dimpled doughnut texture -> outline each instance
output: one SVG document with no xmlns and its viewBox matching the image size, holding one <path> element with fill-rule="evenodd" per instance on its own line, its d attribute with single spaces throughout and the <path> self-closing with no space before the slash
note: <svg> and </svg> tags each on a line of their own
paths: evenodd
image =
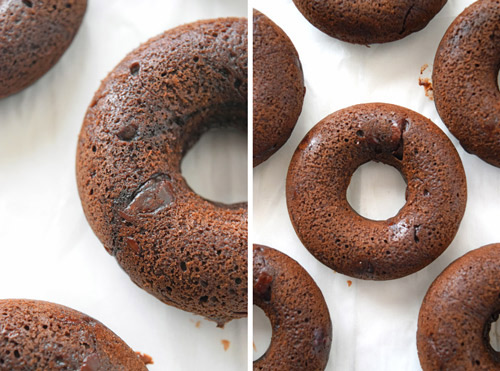
<svg viewBox="0 0 500 371">
<path fill-rule="evenodd" d="M 317 259 L 334 270 L 350 276 L 363 279 L 384 280 L 399 278 L 418 271 L 436 259 L 452 242 L 464 213 L 467 196 L 465 173 L 460 159 L 453 145 L 444 133 L 432 122 L 414 111 L 390 104 L 374 103 L 352 106 L 338 111 L 328 116 L 311 129 L 295 151 L 288 170 L 286 193 L 289 214 L 296 232 L 304 245 Z M 399 170 L 407 183 L 406 203 L 395 216 L 386 220 L 377 221 L 364 218 L 354 211 L 346 199 L 346 192 L 353 174 L 358 167 L 370 161 L 381 162 L 392 166 Z"/>
<path fill-rule="evenodd" d="M 254 65 L 253 108 L 253 165 L 256 166 L 263 162 L 283 146 L 290 136 L 301 113 L 305 91 L 303 73 L 302 68 L 297 51 L 288 36 L 278 26 L 262 13 L 254 10 L 253 16 L 254 32 L 253 46 L 254 54 L 253 61 Z"/>
<path fill-rule="evenodd" d="M 87 0 L 0 0 L 0 99 L 16 93 L 32 84 L 47 72 L 59 59 L 71 43 L 79 28 L 86 10 Z"/>
<path fill-rule="evenodd" d="M 500 244 L 491 244 L 472 251 L 458 259 L 448 266 L 431 285 L 423 301 L 419 315 L 417 337 L 418 354 L 423 371 L 440 370 L 500 370 L 500 354 L 491 347 L 489 335 L 492 323 L 498 320 L 500 312 Z"/>
<path fill-rule="evenodd" d="M 453 135 L 458 139 L 465 150 L 478 156 L 485 161 L 500 168 L 500 93 L 497 81 L 500 64 L 500 0 L 481 0 L 475 2 L 460 14 L 449 27 L 440 44 L 435 58 L 432 77 L 435 102 L 438 113 Z"/>
<path fill-rule="evenodd" d="M 233 126 L 247 132 L 247 19 L 228 18 L 198 22 L 178 27 L 150 40 L 128 55 L 102 83 L 87 112 L 80 135 L 77 153 L 77 181 L 84 211 L 92 228 L 109 253 L 115 256 L 118 262 L 136 284 L 166 303 L 206 317 L 222 325 L 231 319 L 245 316 L 247 311 L 247 204 L 226 205 L 203 199 L 189 188 L 180 171 L 181 158 L 207 129 L 215 127 Z"/>
<path fill-rule="evenodd" d="M 259 359 L 254 362 L 253 369 L 258 370 L 317 371 L 324 370 L 328 362 L 332 338 L 332 327 L 328 308 L 320 290 L 310 275 L 296 261 L 284 254 L 272 248 L 260 245 L 254 245 L 253 252 L 253 294 L 254 304 L 260 307 L 269 318 L 272 328 L 271 344 L 265 354 Z"/>
<path fill-rule="evenodd" d="M 123 371 L 147 371 L 145 365 L 134 351 L 109 329 L 99 322 L 78 311 L 59 305 L 42 301 L 13 300 L 0 300 L 0 369 L 14 371 L 38 370 Z"/>
<path fill-rule="evenodd" d="M 358 44 L 384 43 L 401 39 L 412 33 L 423 29 L 445 4 L 447 0 L 379 0 L 375 1 L 369 0 L 325 0 L 321 1 L 313 0 L 293 0 L 298 9 L 310 23 L 328 35 L 347 42 Z"/>
</svg>

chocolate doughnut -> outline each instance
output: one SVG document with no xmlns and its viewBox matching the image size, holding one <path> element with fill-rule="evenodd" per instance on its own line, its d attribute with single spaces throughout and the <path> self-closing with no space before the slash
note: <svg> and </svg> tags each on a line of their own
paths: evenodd
<svg viewBox="0 0 500 371">
<path fill-rule="evenodd" d="M 0 369 L 13 371 L 30 370 L 65 370 L 98 371 L 104 370 L 117 371 L 123 370 L 138 371 L 148 371 L 144 363 L 138 355 L 114 333 L 98 321 L 82 313 L 64 306 L 42 301 L 10 299 L 12 300 L 0 300 Z"/>
<path fill-rule="evenodd" d="M 451 132 L 455 136 L 466 151 L 478 156 L 485 161 L 500 168 L 500 93 L 497 81 L 500 63 L 500 3 L 496 0 L 479 0 L 464 10 L 452 23 L 443 37 L 435 57 L 432 78 L 435 103 L 440 116 Z"/>
<path fill-rule="evenodd" d="M 253 47 L 254 52 L 253 61 L 254 68 L 253 103 L 253 166 L 255 167 L 266 160 L 283 146 L 290 136 L 301 112 L 305 92 L 303 72 L 298 54 L 293 44 L 283 30 L 262 13 L 254 10 L 253 17 L 254 32 Z"/>
<path fill-rule="evenodd" d="M 358 105 L 346 108 L 329 115 L 309 131 L 296 150 L 289 166 L 286 188 L 288 211 L 295 230 L 305 247 L 322 263 L 337 271 L 350 276 L 363 279 L 384 280 L 399 278 L 420 270 L 439 256 L 454 239 L 465 209 L 467 194 L 465 173 L 459 157 L 453 145 L 443 132 L 429 120 L 417 113 L 402 107 L 380 103 Z M 346 193 L 352 175 L 358 167 L 370 161 L 382 162 L 398 169 L 407 182 L 406 203 L 394 217 L 380 221 L 364 218 L 354 211 L 346 199 Z"/>
<path fill-rule="evenodd" d="M 246 316 L 247 309 L 247 204 L 226 205 L 204 199 L 192 191 L 181 174 L 180 166 L 183 156 L 205 131 L 212 127 L 232 126 L 247 132 L 247 19 L 226 18 L 192 23 L 175 28 L 150 40 L 128 55 L 104 80 L 87 111 L 79 138 L 76 163 L 78 188 L 85 214 L 92 228 L 108 252 L 113 255 L 135 283 L 165 303 L 202 315 L 222 325 L 229 320 Z"/>
<path fill-rule="evenodd" d="M 402 1 L 388 0 L 373 1 L 359 0 L 354 1 L 334 0 L 317 1 L 313 0 L 293 0 L 297 8 L 311 24 L 328 35 L 347 42 L 358 44 L 384 43 L 401 39 L 412 33 L 423 29 L 445 4 L 447 0 L 406 0 Z"/>
<path fill-rule="evenodd" d="M 469 252 L 449 265 L 436 279 L 430 287 L 424 299 L 419 313 L 417 337 L 418 356 L 423 370 L 500 370 L 500 354 L 491 347 L 489 335 L 492 323 L 498 319 L 500 312 L 500 244 L 491 244 Z"/>
<path fill-rule="evenodd" d="M 47 0 L 43 1 L 31 0 L 2 0 L 0 7 L 0 99 L 18 92 L 32 84 L 47 72 L 61 57 L 71 43 L 79 28 L 86 10 L 87 0 Z"/>
<path fill-rule="evenodd" d="M 269 318 L 272 328 L 271 344 L 263 356 L 254 362 L 253 370 L 268 370 L 309 371 L 324 370 L 328 362 L 332 337 L 332 327 L 328 307 L 320 290 L 312 278 L 301 265 L 288 256 L 270 247 L 259 245 L 253 245 L 253 296 L 254 304 L 260 307 Z"/>
</svg>

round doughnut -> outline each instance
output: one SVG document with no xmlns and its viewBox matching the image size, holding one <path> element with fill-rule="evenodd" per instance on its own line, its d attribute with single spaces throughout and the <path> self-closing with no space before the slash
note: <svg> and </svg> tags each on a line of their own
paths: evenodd
<svg viewBox="0 0 500 371">
<path fill-rule="evenodd" d="M 253 47 L 254 54 L 253 59 L 254 70 L 253 79 L 254 83 L 253 88 L 253 166 L 255 167 L 266 160 L 283 146 L 290 136 L 295 126 L 302 109 L 305 90 L 303 73 L 298 54 L 293 44 L 283 30 L 262 13 L 254 10 L 253 17 L 254 32 Z"/>
<path fill-rule="evenodd" d="M 260 370 L 319 371 L 325 369 L 329 358 L 332 336 L 332 327 L 328 308 L 320 290 L 312 278 L 301 265 L 286 255 L 272 248 L 260 245 L 253 245 L 253 296 L 254 304 L 260 307 L 269 318 L 272 328 L 271 344 L 265 354 L 253 363 L 253 370 Z"/>
<path fill-rule="evenodd" d="M 419 114 L 403 107 L 380 103 L 353 105 L 328 116 L 311 129 L 296 149 L 289 167 L 286 186 L 286 195 L 289 214 L 296 233 L 306 248 L 321 262 L 334 270 L 350 276 L 363 279 L 384 280 L 399 278 L 420 270 L 439 256 L 454 239 L 465 209 L 467 194 L 465 173 L 460 159 L 453 145 L 444 133 L 432 122 Z M 354 211 L 346 199 L 346 192 L 353 174 L 358 167 L 370 161 L 381 162 L 392 166 L 399 170 L 407 183 L 406 203 L 395 216 L 386 220 L 377 221 L 364 218 Z"/>
<path fill-rule="evenodd" d="M 18 92 L 32 84 L 47 72 L 61 57 L 71 43 L 79 28 L 86 10 L 87 0 L 2 0 L 0 4 L 0 99 Z"/>
<path fill-rule="evenodd" d="M 430 287 L 424 299 L 419 313 L 417 337 L 418 356 L 423 370 L 500 370 L 500 354 L 491 347 L 489 335 L 491 326 L 498 318 L 500 313 L 500 244 L 491 244 L 469 252 L 449 265 L 436 279 Z"/>
<path fill-rule="evenodd" d="M 228 18 L 196 22 L 175 28 L 150 40 L 128 55 L 104 80 L 88 109 L 79 138 L 76 163 L 78 188 L 85 214 L 92 228 L 108 252 L 113 255 L 135 283 L 164 302 L 184 310 L 202 315 L 222 325 L 229 320 L 245 316 L 247 312 L 247 203 L 227 205 L 206 200 L 192 191 L 181 174 L 180 166 L 183 156 L 205 131 L 214 127 L 235 127 L 247 132 L 247 19 Z"/>
<path fill-rule="evenodd" d="M 500 168 L 500 93 L 497 81 L 500 63 L 500 2 L 496 0 L 481 0 L 475 2 L 461 13 L 452 23 L 443 37 L 435 57 L 432 78 L 435 103 L 440 116 L 451 132 L 455 136 L 466 151 L 478 156 L 485 161 Z"/>
<path fill-rule="evenodd" d="M 389 0 L 372 1 L 360 0 L 353 1 L 335 0 L 318 1 L 314 0 L 293 0 L 297 8 L 311 24 L 328 35 L 347 42 L 358 44 L 384 43 L 401 39 L 416 31 L 423 29 L 445 4 L 447 0 L 405 0 L 401 1 Z"/>
<path fill-rule="evenodd" d="M 9 299 L 11 300 L 0 300 L 0 369 L 16 371 L 27 370 L 69 370 L 92 371 L 104 370 L 117 371 L 121 370 L 140 371 L 147 371 L 144 360 L 109 329 L 94 319 L 82 313 L 64 306 L 42 301 Z"/>
</svg>

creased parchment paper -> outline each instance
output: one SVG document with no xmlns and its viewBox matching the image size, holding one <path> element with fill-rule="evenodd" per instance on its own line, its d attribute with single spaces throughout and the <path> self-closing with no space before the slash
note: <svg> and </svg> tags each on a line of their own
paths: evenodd
<svg viewBox="0 0 500 371">
<path fill-rule="evenodd" d="M 155 362 L 149 370 L 246 370 L 247 346 L 247 319 L 230 322 L 223 331 L 202 318 L 167 306 L 134 285 L 112 257 L 108 255 L 91 230 L 84 216 L 77 193 L 75 175 L 75 154 L 78 135 L 85 112 L 101 81 L 127 53 L 150 38 L 175 26 L 197 20 L 227 16 L 247 16 L 246 0 L 89 0 L 88 10 L 78 35 L 59 63 L 34 85 L 19 94 L 0 101 L 0 262 L 0 298 L 27 298 L 47 300 L 75 308 L 101 321 L 117 334 L 135 350 L 149 354 Z M 245 135 L 224 134 L 203 137 L 184 167 L 189 183 L 196 189 L 202 189 L 205 196 L 228 202 L 246 200 L 246 165 Z M 230 181 L 220 184 L 221 171 L 230 173 Z"/>
<path fill-rule="evenodd" d="M 282 149 L 254 171 L 254 218 L 255 242 L 269 245 L 286 253 L 301 263 L 317 282 L 327 300 L 333 323 L 333 341 L 328 370 L 385 370 L 420 370 L 416 346 L 417 317 L 421 302 L 430 284 L 447 265 L 468 251 L 489 243 L 500 242 L 500 170 L 465 152 L 440 120 L 433 102 L 425 94 L 424 88 L 418 85 L 422 65 L 430 65 L 423 73 L 424 78 L 429 76 L 437 46 L 452 20 L 473 1 L 467 0 L 451 0 L 425 29 L 402 40 L 382 45 L 362 46 L 348 44 L 329 37 L 310 25 L 290 0 L 253 0 L 254 7 L 273 19 L 289 36 L 297 48 L 304 69 L 306 93 L 302 114 L 290 139 Z M 355 279 L 334 272 L 315 259 L 303 246 L 295 234 L 287 213 L 285 197 L 285 177 L 292 154 L 308 130 L 328 114 L 351 105 L 368 102 L 383 102 L 401 105 L 423 114 L 443 129 L 456 146 L 464 164 L 468 181 L 468 204 L 461 226 L 454 241 L 438 259 L 425 269 L 408 277 L 388 282 L 374 282 Z M 368 165 L 357 173 L 350 190 L 350 203 L 362 213 L 390 216 L 395 214 L 404 201 L 404 184 L 398 174 L 381 166 Z"/>
</svg>

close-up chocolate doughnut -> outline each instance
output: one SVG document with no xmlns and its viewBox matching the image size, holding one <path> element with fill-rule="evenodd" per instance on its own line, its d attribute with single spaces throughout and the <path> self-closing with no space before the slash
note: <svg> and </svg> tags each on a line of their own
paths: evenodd
<svg viewBox="0 0 500 371">
<path fill-rule="evenodd" d="M 500 244 L 490 244 L 469 252 L 452 263 L 436 278 L 425 295 L 419 314 L 417 337 L 418 354 L 423 371 L 440 370 L 500 370 L 500 352 L 494 350 L 490 342 L 490 330 L 493 322 L 497 321 L 500 313 Z"/>
<path fill-rule="evenodd" d="M 227 205 L 206 200 L 192 191 L 181 174 L 180 167 L 182 158 L 204 132 L 211 128 L 232 126 L 247 131 L 247 20 L 243 18 L 223 18 L 181 25 L 150 40 L 128 55 L 104 80 L 88 109 L 79 137 L 76 163 L 78 187 L 85 214 L 92 228 L 106 249 L 129 275 L 133 282 L 165 303 L 187 311 L 202 315 L 222 326 L 229 320 L 247 316 L 247 203 Z"/>
<path fill-rule="evenodd" d="M 330 36 L 350 43 L 361 44 L 384 43 L 401 39 L 424 28 L 441 9 L 446 4 L 447 0 L 438 0 L 396 1 L 392 0 L 370 1 L 358 0 L 354 1 L 332 0 L 319 1 L 311 0 L 293 0 L 297 8 L 310 23 L 323 32 Z"/>
<path fill-rule="evenodd" d="M 266 160 L 283 146 L 290 136 L 301 112 L 305 92 L 303 72 L 297 51 L 289 38 L 284 31 L 266 16 L 255 9 L 253 15 L 253 63 L 254 67 L 253 104 L 253 166 L 257 166 Z"/>
<path fill-rule="evenodd" d="M 48 0 L 44 1 L 28 0 L 1 0 L 0 5 L 0 99 L 16 93 L 32 84 L 47 72 L 59 60 L 71 43 L 79 28 L 86 10 L 87 0 Z"/>
<path fill-rule="evenodd" d="M 16 299 L 0 300 L 0 369 L 13 371 L 30 370 L 65 370 L 98 371 L 106 370 L 115 371 L 127 370 L 132 371 L 146 371 L 146 358 L 142 359 L 140 355 L 134 352 L 126 343 L 100 322 L 82 313 L 64 306 L 43 301 Z"/>
<path fill-rule="evenodd" d="M 290 257 L 272 248 L 260 245 L 253 245 L 253 294 L 254 304 L 261 308 L 269 318 L 272 328 L 271 344 L 263 356 L 254 362 L 253 369 L 258 370 L 320 371 L 325 369 L 328 362 L 332 338 L 332 326 L 328 308 L 321 291 L 312 278 L 303 267 Z"/>
<path fill-rule="evenodd" d="M 306 248 L 321 262 L 336 271 L 356 278 L 376 280 L 387 280 L 403 277 L 424 268 L 441 254 L 453 240 L 464 213 L 467 197 L 466 179 L 462 163 L 452 143 L 440 129 L 428 119 L 413 111 L 399 106 L 380 103 L 354 105 L 338 111 L 326 117 L 311 129 L 296 149 L 289 166 L 286 184 L 286 197 L 289 215 L 296 233 Z M 380 162 L 393 166 L 401 173 L 407 184 L 406 203 L 395 216 L 386 220 L 377 221 L 364 218 L 353 210 L 346 197 L 346 192 L 353 174 L 358 167 L 370 161 Z"/>
<path fill-rule="evenodd" d="M 500 167 L 500 93 L 498 83 L 498 76 L 500 65 L 500 2 L 496 0 L 478 0 L 468 7 L 457 17 L 449 27 L 440 44 L 435 57 L 432 78 L 435 103 L 439 114 L 445 124 L 467 152 L 474 154 L 494 166 Z"/>
</svg>

